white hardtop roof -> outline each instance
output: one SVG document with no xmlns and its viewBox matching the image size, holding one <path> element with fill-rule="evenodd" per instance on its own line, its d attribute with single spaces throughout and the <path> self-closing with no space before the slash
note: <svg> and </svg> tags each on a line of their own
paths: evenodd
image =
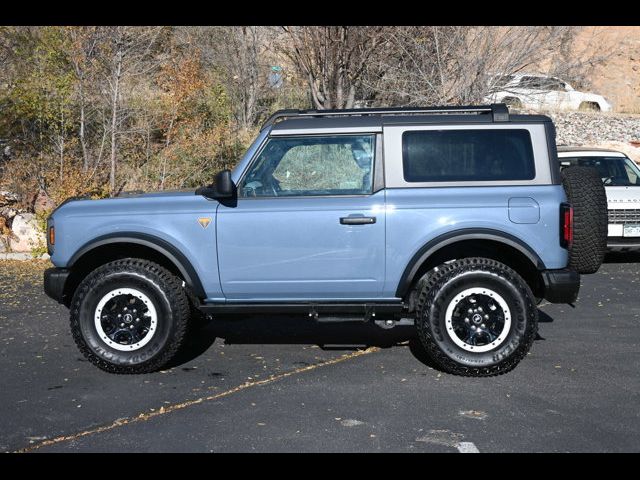
<svg viewBox="0 0 640 480">
<path fill-rule="evenodd" d="M 624 153 L 614 150 L 600 148 L 578 147 L 558 147 L 558 158 L 571 157 L 600 157 L 604 156 L 613 157 L 627 157 Z"/>
</svg>

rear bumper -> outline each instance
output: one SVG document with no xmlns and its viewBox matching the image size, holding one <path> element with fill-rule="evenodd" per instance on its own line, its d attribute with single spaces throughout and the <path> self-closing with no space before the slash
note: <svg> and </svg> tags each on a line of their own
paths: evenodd
<svg viewBox="0 0 640 480">
<path fill-rule="evenodd" d="M 541 272 L 544 283 L 544 298 L 551 303 L 573 303 L 576 301 L 580 287 L 580 277 L 579 273 L 571 269 L 560 269 L 556 270 L 544 270 Z"/>
<path fill-rule="evenodd" d="M 65 299 L 64 297 L 65 285 L 70 272 L 69 270 L 61 268 L 50 268 L 44 271 L 44 290 L 47 295 L 59 303 L 64 303 Z"/>
</svg>

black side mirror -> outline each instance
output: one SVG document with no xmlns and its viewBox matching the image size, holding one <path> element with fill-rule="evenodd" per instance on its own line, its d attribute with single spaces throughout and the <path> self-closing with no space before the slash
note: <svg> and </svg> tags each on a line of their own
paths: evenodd
<svg viewBox="0 0 640 480">
<path fill-rule="evenodd" d="M 228 199 L 233 197 L 236 192 L 236 187 L 231 177 L 231 170 L 223 170 L 216 174 L 215 183 L 205 187 L 198 188 L 195 193 L 197 195 L 201 195 L 207 198 L 214 199 Z"/>
</svg>

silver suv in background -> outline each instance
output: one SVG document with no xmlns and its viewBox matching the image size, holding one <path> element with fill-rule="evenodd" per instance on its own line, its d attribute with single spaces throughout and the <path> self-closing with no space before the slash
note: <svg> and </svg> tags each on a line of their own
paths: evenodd
<svg viewBox="0 0 640 480">
<path fill-rule="evenodd" d="M 576 90 L 567 82 L 559 78 L 533 74 L 517 74 L 511 75 L 492 76 L 490 81 L 495 91 L 484 99 L 488 102 L 497 102 L 504 103 L 514 108 L 524 108 L 536 110 L 546 109 L 594 111 L 609 112 L 612 108 L 612 104 L 600 95 Z"/>
<path fill-rule="evenodd" d="M 637 164 L 621 152 L 613 150 L 589 148 L 585 147 L 558 147 L 558 153 L 561 169 L 571 166 L 595 167 L 600 173 L 606 191 L 608 207 L 608 231 L 607 248 L 611 251 L 640 250 L 640 169 Z"/>
</svg>

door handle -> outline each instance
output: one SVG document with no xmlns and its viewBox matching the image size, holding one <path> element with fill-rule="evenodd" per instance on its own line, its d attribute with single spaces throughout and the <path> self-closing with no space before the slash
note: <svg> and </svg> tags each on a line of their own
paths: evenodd
<svg viewBox="0 0 640 480">
<path fill-rule="evenodd" d="M 340 223 L 344 225 L 361 225 L 372 224 L 376 223 L 376 217 L 354 216 L 350 216 L 346 217 L 340 217 Z"/>
</svg>

